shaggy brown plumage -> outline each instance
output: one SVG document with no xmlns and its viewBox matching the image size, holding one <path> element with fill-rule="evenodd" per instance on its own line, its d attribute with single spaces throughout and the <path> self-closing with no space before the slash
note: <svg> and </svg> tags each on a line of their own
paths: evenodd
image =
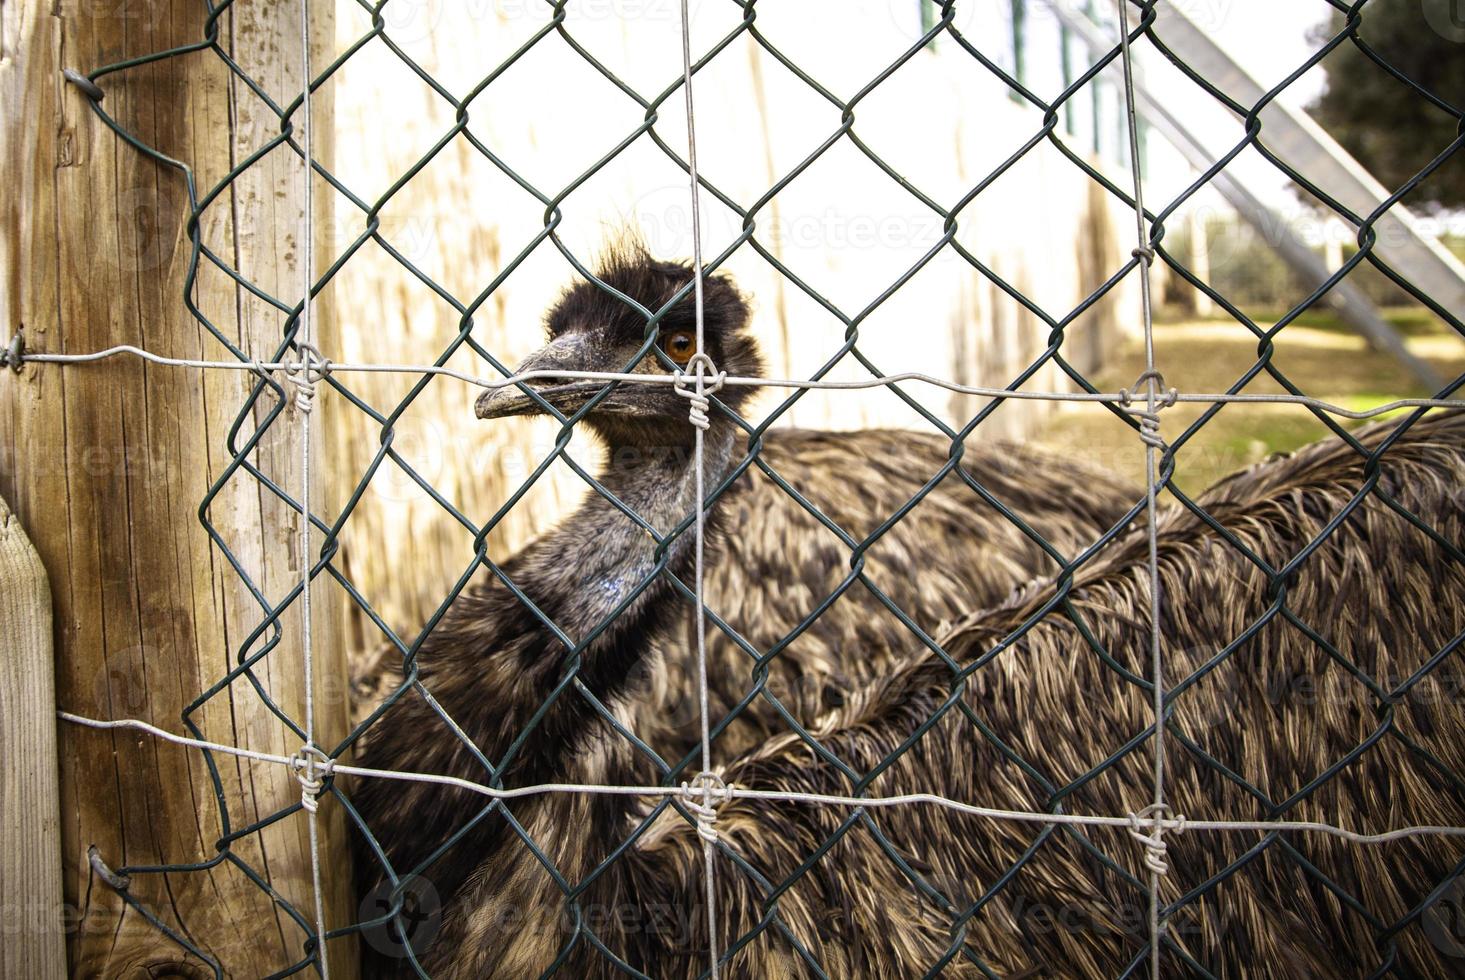
<svg viewBox="0 0 1465 980">
<path fill-rule="evenodd" d="M 1381 457 L 1376 490 L 1331 528 L 1370 475 L 1362 457 L 1335 441 L 1235 476 L 1199 501 L 1224 531 L 1177 507 L 1159 522 L 1163 645 L 1171 687 L 1216 662 L 1175 697 L 1167 782 L 1170 806 L 1192 819 L 1314 819 L 1367 831 L 1412 824 L 1465 824 L 1465 709 L 1452 685 L 1465 612 L 1460 476 L 1465 459 L 1465 415 L 1419 421 Z M 730 955 L 730 976 L 810 976 L 793 939 L 832 976 L 917 976 L 951 954 L 945 975 L 1025 976 L 1118 976 L 1144 954 L 1147 932 L 1142 851 L 1123 829 L 1075 831 L 970 817 L 928 805 L 869 811 L 840 835 L 847 809 L 738 799 L 721 807 L 718 888 L 721 943 L 753 937 Z M 982 806 L 1102 814 L 1139 811 L 1151 798 L 1148 583 L 1144 537 L 1121 539 L 1076 574 L 1066 600 L 1090 640 L 1059 610 L 1042 616 L 1057 586 L 1032 585 L 999 609 L 971 615 L 941 639 L 947 652 L 973 670 L 961 703 L 868 783 L 868 793 L 933 792 Z M 694 976 L 706 967 L 699 838 L 683 815 L 653 807 L 630 797 L 545 795 L 506 806 L 561 876 L 580 889 L 572 906 L 499 813 L 488 816 L 471 852 L 451 852 L 442 933 L 422 958 L 437 977 L 535 976 L 563 953 L 563 976 L 615 976 L 603 949 L 652 976 Z M 1250 977 L 1363 977 L 1390 965 L 1399 976 L 1443 976 L 1453 967 L 1416 920 L 1394 935 L 1386 928 L 1416 908 L 1465 856 L 1460 840 L 1435 838 L 1364 847 L 1312 833 L 1185 832 L 1171 835 L 1167 903 L 1235 869 L 1172 916 L 1166 973 Z M 880 767 L 947 698 L 953 675 L 935 656 L 917 651 L 886 678 L 854 689 L 812 727 L 819 744 L 859 774 Z M 592 713 L 565 700 L 543 723 L 563 741 L 520 770 L 527 777 L 635 783 L 656 776 L 628 742 Z M 508 717 L 529 708 L 557 669 L 512 674 L 509 656 L 484 655 L 478 684 L 445 686 L 444 704 L 485 747 L 501 745 Z M 852 785 L 804 741 L 790 733 L 719 767 L 729 783 L 765 789 L 849 793 Z M 441 840 L 433 814 L 482 802 L 455 791 L 390 785 L 365 808 L 393 854 L 422 854 L 412 839 Z M 474 767 L 442 738 L 398 725 L 377 747 L 373 764 L 468 775 Z M 620 642 L 585 657 L 584 685 L 626 715 L 637 644 Z M 1284 581 L 1270 579 L 1240 548 L 1277 568 L 1308 550 Z M 1437 532 L 1436 541 L 1399 515 L 1384 494 Z M 981 900 L 981 907 L 954 933 L 952 910 Z M 1359 436 L 1372 449 L 1389 438 L 1388 423 Z M 900 863 L 920 872 L 941 897 L 913 886 Z M 468 617 L 456 621 L 449 641 L 467 643 Z M 818 853 L 812 867 L 781 888 L 802 862 Z"/>
<path fill-rule="evenodd" d="M 705 605 L 762 656 L 793 637 L 770 662 L 768 690 L 803 724 L 841 697 L 843 692 L 882 673 L 921 642 L 872 589 L 876 589 L 929 636 L 968 611 L 997 604 L 1018 586 L 1053 573 L 1059 566 L 1040 543 L 953 472 L 863 552 L 863 575 L 821 610 L 851 574 L 852 548 L 756 466 L 731 486 L 709 537 L 716 561 L 707 563 Z M 855 541 L 861 543 L 910 502 L 948 461 L 951 442 L 931 434 L 892 430 L 837 432 L 790 429 L 767 432 L 758 457 Z M 1144 494 L 1084 464 L 1013 443 L 972 443 L 962 463 L 981 487 L 1063 556 L 1074 557 L 1122 519 Z M 643 668 L 650 687 L 642 716 L 677 728 L 654 744 L 690 746 L 698 729 L 692 604 L 684 601 L 670 628 L 658 629 Z M 715 722 L 754 688 L 753 653 L 717 625 L 708 626 L 711 713 Z M 750 703 L 719 739 L 719 754 L 736 754 L 788 729 L 787 723 L 761 696 Z M 800 633 L 801 622 L 816 613 L 811 625 Z"/>
<path fill-rule="evenodd" d="M 753 697 L 719 736 L 720 752 L 733 755 L 790 728 L 768 699 L 758 694 L 757 658 L 778 651 L 767 667 L 767 690 L 805 723 L 802 705 L 826 705 L 847 689 L 888 669 L 893 658 L 920 642 L 891 605 L 928 635 L 969 610 L 996 604 L 1016 586 L 1049 574 L 1112 527 L 1142 498 L 1142 492 L 1084 463 L 1005 442 L 959 445 L 960 467 L 937 480 L 953 453 L 952 440 L 924 432 L 770 430 L 751 448 L 746 433 L 714 409 L 714 437 L 724 444 L 726 459 L 709 469 L 708 488 L 734 477 L 717 501 L 704 592 L 706 606 L 724 625 L 709 626 L 710 698 L 715 719 Z M 620 386 L 585 418 L 586 427 L 604 443 L 606 481 L 636 512 L 690 474 L 688 402 L 662 386 Z M 699 731 L 692 602 L 678 591 L 640 628 L 651 650 L 638 663 L 639 694 L 631 727 L 662 754 L 675 761 L 696 746 Z M 505 565 L 506 574 L 539 602 L 566 598 L 568 621 L 556 622 L 572 636 L 582 635 L 613 611 L 613 602 L 570 603 L 568 593 L 578 590 L 600 599 L 617 593 L 607 583 L 629 577 L 645 556 L 626 553 L 620 570 L 598 561 L 581 575 L 563 561 L 576 542 L 634 529 L 623 513 L 592 496 L 586 505 Z M 634 358 L 646 332 L 646 315 L 588 281 L 567 288 L 545 315 L 549 344 L 519 368 L 621 371 Z M 747 330 L 749 307 L 729 276 L 707 277 L 703 312 L 710 353 L 717 366 L 733 375 L 762 374 L 761 353 Z M 690 265 L 655 260 L 632 238 L 609 248 L 595 272 L 607 286 L 655 313 L 691 282 Z M 401 682 L 398 664 L 381 656 L 356 679 L 358 721 Z M 484 417 L 542 413 L 541 406 L 512 389 L 483 396 L 478 409 Z M 598 381 L 540 385 L 542 396 L 568 414 L 605 386 Z M 660 320 L 661 346 L 694 330 L 694 305 L 685 297 Z M 716 396 L 735 410 L 746 410 L 754 390 L 728 387 Z M 669 363 L 647 355 L 632 370 L 663 373 Z M 479 646 L 495 632 L 491 619 L 472 622 Z M 502 587 L 487 574 L 478 588 Z M 778 485 L 774 473 L 806 502 Z M 443 644 L 434 638 L 427 659 Z"/>
<path fill-rule="evenodd" d="M 725 412 L 714 409 L 706 440 L 707 486 L 733 480 L 711 509 L 706 603 L 739 637 L 711 628 L 709 683 L 716 717 L 755 691 L 754 656 L 774 652 L 767 687 L 805 724 L 849 690 L 886 671 L 921 640 L 885 603 L 896 606 L 926 635 L 965 611 L 1000 601 L 1013 587 L 1056 568 L 1053 553 L 1071 557 L 1119 521 L 1140 495 L 1086 466 L 1013 445 L 962 446 L 961 469 L 935 481 L 952 454 L 951 442 L 920 433 L 773 431 L 755 447 L 758 458 L 825 514 L 829 528 L 757 466 L 747 467 L 748 437 Z M 602 382 L 536 382 L 537 398 L 568 414 L 598 399 L 583 420 L 606 448 L 601 480 L 614 500 L 593 494 L 564 524 L 503 564 L 504 577 L 529 596 L 532 608 L 489 575 L 456 601 L 425 642 L 416 663 L 422 684 L 473 741 L 479 760 L 418 692 L 411 692 L 368 731 L 363 757 L 368 765 L 487 778 L 494 764 L 508 785 L 565 777 L 599 782 L 601 720 L 580 690 L 558 691 L 567 664 L 564 637 L 587 640 L 579 681 L 613 707 L 626 727 L 674 764 L 697 744 L 698 720 L 691 636 L 693 606 L 672 580 L 692 580 L 692 534 L 683 532 L 662 554 L 646 528 L 621 511 L 624 504 L 660 536 L 683 524 L 695 507 L 688 402 L 665 385 L 622 385 L 602 396 Z M 547 316 L 549 343 L 520 370 L 665 370 L 665 363 L 639 354 L 647 317 L 604 290 L 585 282 L 567 290 Z M 367 784 L 359 804 L 398 870 L 412 869 L 477 812 L 461 794 Z M 598 279 L 650 312 L 671 306 L 660 322 L 659 345 L 673 361 L 686 364 L 693 321 L 690 299 L 671 304 L 693 275 L 686 264 L 657 262 L 632 242 L 612 250 L 597 270 Z M 708 353 L 730 375 L 757 375 L 762 362 L 747 329 L 747 305 L 727 276 L 708 278 L 704 318 Z M 479 822 L 429 873 L 444 894 L 453 894 L 505 829 L 497 816 Z M 790 728 L 768 699 L 757 695 L 718 737 L 718 752 L 729 758 Z M 541 402 L 513 388 L 485 394 L 476 409 L 485 418 L 541 412 Z M 717 395 L 733 411 L 745 410 L 753 390 L 730 386 Z M 858 579 L 852 580 L 852 548 L 840 534 L 863 546 Z M 363 867 L 375 868 L 375 857 L 363 850 Z"/>
</svg>

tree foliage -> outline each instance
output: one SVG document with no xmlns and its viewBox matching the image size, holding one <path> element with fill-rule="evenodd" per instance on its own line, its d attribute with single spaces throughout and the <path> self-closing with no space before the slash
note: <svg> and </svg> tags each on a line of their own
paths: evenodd
<svg viewBox="0 0 1465 980">
<path fill-rule="evenodd" d="M 1346 41 L 1323 61 L 1328 83 L 1325 92 L 1309 109 L 1317 120 L 1391 191 L 1400 187 L 1449 146 L 1459 133 L 1460 121 L 1375 62 L 1353 41 Z M 1372 0 L 1364 5 L 1358 35 L 1384 62 L 1456 110 L 1465 109 L 1465 0 Z M 1461 148 L 1406 198 L 1406 204 L 1432 203 L 1449 208 L 1465 207 L 1465 148 Z M 1342 28 L 1343 19 L 1335 17 L 1329 37 Z"/>
</svg>

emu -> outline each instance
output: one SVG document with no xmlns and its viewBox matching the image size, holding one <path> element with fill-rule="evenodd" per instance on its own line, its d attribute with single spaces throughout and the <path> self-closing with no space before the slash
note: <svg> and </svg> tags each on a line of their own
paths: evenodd
<svg viewBox="0 0 1465 980">
<path fill-rule="evenodd" d="M 713 627 L 708 652 L 713 713 L 718 717 L 748 698 L 760 680 L 749 652 L 774 653 L 765 688 L 805 723 L 846 690 L 887 669 L 920 639 L 875 595 L 876 588 L 928 635 L 967 610 L 998 602 L 1015 586 L 1051 571 L 1120 521 L 1140 495 L 1092 468 L 1016 446 L 961 447 L 961 470 L 934 481 L 954 452 L 950 441 L 918 433 L 769 431 L 752 447 L 729 413 L 746 409 L 751 389 L 728 386 L 718 396 L 729 411 L 714 410 L 705 438 L 707 487 L 736 477 L 710 510 L 707 606 L 739 634 L 739 643 Z M 660 554 L 650 534 L 601 495 L 592 494 L 574 516 L 502 565 L 505 576 L 533 602 L 532 609 L 496 578 L 462 594 L 427 637 L 414 663 L 421 683 L 473 742 L 470 750 L 417 692 L 409 691 L 367 730 L 365 764 L 488 779 L 490 761 L 506 786 L 562 779 L 596 782 L 622 764 L 590 692 L 636 736 L 678 762 L 692 749 L 690 605 L 671 580 L 691 581 L 693 535 L 683 532 Z M 606 445 L 601 484 L 662 536 L 693 514 L 695 503 L 687 400 L 663 384 L 621 384 L 598 402 L 583 420 Z M 603 289 L 586 283 L 568 289 L 546 317 L 550 341 L 521 370 L 620 370 L 641 346 L 647 319 Z M 413 870 L 480 810 L 462 795 L 365 784 L 358 803 L 397 870 Z M 688 264 L 656 261 L 633 242 L 611 249 L 596 277 L 652 311 L 671 306 L 661 321 L 659 343 L 673 364 L 686 365 L 696 350 L 691 298 L 672 304 L 694 274 Z M 711 359 L 731 375 L 759 375 L 762 358 L 748 330 L 749 306 L 729 277 L 713 274 L 704 283 L 705 334 Z M 505 842 L 506 821 L 498 813 L 477 821 L 428 873 L 443 895 L 455 894 L 474 870 L 477 856 Z M 766 697 L 756 697 L 719 736 L 717 749 L 729 757 L 790 728 Z M 738 469 L 752 451 L 856 541 L 874 538 L 863 554 L 865 580 L 837 592 L 851 571 L 851 548 L 757 468 Z M 600 381 L 536 384 L 538 395 L 563 412 L 576 411 L 605 387 Z M 480 398 L 476 412 L 485 418 L 534 413 L 539 403 L 514 388 Z M 558 691 L 568 667 L 565 645 L 546 620 L 575 640 L 610 622 L 581 653 L 574 689 Z M 663 771 L 644 756 L 632 761 L 641 782 L 663 778 Z M 635 370 L 661 372 L 661 362 L 647 356 Z M 929 489 L 900 521 L 882 525 Z M 399 673 L 378 687 L 400 684 Z"/>
<path fill-rule="evenodd" d="M 1456 661 L 1465 625 L 1465 508 L 1458 488 L 1465 458 L 1465 412 L 1416 419 L 1403 433 L 1387 422 L 1355 434 L 1374 461 L 1335 439 L 1232 477 L 1187 507 L 1163 510 L 1157 524 L 1168 707 L 1168 804 L 1189 819 L 1318 820 L 1363 832 L 1407 825 L 1465 825 L 1465 710 L 1438 667 Z M 1055 826 L 990 820 L 923 803 L 867 811 L 851 823 L 848 808 L 733 796 L 718 811 L 718 936 L 729 976 L 804 976 L 813 959 L 827 976 L 917 976 L 941 965 L 953 976 L 1119 976 L 1145 960 L 1148 932 L 1144 854 L 1124 828 Z M 939 638 L 947 654 L 970 669 L 960 688 L 948 663 L 920 646 L 888 675 L 850 690 L 809 729 L 821 747 L 856 773 L 873 773 L 945 705 L 939 721 L 869 782 L 867 795 L 930 792 L 975 805 L 1042 812 L 1116 815 L 1141 811 L 1150 800 L 1153 756 L 1146 541 L 1121 537 L 1065 580 L 1028 585 L 997 608 L 969 614 Z M 708 948 L 699 838 L 686 813 L 665 803 L 628 796 L 543 794 L 504 804 L 577 894 L 572 903 L 498 813 L 470 851 L 455 851 L 440 936 L 418 955 L 435 977 L 535 976 L 557 961 L 567 976 L 618 976 L 610 957 L 651 976 L 698 976 Z M 1168 973 L 1282 977 L 1449 974 L 1445 948 L 1432 943 L 1419 910 L 1465 866 L 1459 838 L 1415 838 L 1366 847 L 1310 832 L 1184 831 L 1170 833 L 1162 900 L 1189 899 L 1169 916 L 1165 955 Z M 461 649 L 480 669 L 471 683 L 452 665 L 433 689 L 468 731 L 496 746 L 534 708 L 560 670 L 548 646 L 512 635 L 485 656 L 468 617 L 454 620 L 444 658 Z M 652 775 L 638 753 L 580 699 L 559 699 L 512 782 L 554 779 L 636 784 Z M 462 790 L 374 782 L 355 794 L 394 861 L 437 843 L 442 811 L 477 811 L 483 800 Z M 798 734 L 785 733 L 717 768 L 729 786 L 850 795 L 852 784 Z M 463 749 L 422 729 L 423 712 L 406 705 L 408 717 L 375 743 L 368 764 L 458 774 L 469 770 Z M 604 703 L 635 696 L 624 681 L 644 645 L 615 642 L 584 655 L 583 682 Z"/>
<path fill-rule="evenodd" d="M 802 723 L 809 709 L 837 699 L 841 690 L 883 671 L 917 638 L 874 590 L 928 635 L 969 610 L 997 603 L 1016 586 L 1048 574 L 1125 517 L 1143 494 L 1095 467 L 1012 444 L 958 445 L 959 468 L 936 481 L 953 453 L 952 441 L 930 433 L 883 430 L 838 433 L 784 428 L 769 430 L 753 446 L 728 414 L 714 409 L 707 439 L 707 488 L 733 477 L 716 501 L 704 590 L 705 604 L 728 628 L 708 627 L 711 714 L 720 720 L 751 697 L 719 735 L 720 750 L 734 754 L 790 727 L 760 688 Z M 572 637 L 590 633 L 655 566 L 647 535 L 615 506 L 593 494 L 579 512 L 505 565 L 505 572 Z M 583 421 L 605 446 L 603 485 L 663 533 L 692 514 L 688 402 L 663 385 L 625 385 L 599 402 Z M 675 761 L 696 745 L 695 645 L 689 642 L 694 606 L 675 592 L 649 615 L 625 610 L 615 631 L 652 649 L 639 663 L 632 731 Z M 588 281 L 569 287 L 545 316 L 550 342 L 518 369 L 620 371 L 642 346 L 647 320 L 631 305 Z M 748 329 L 749 305 L 730 277 L 718 273 L 705 279 L 704 328 L 713 361 L 730 375 L 761 375 L 762 356 Z M 666 306 L 692 282 L 687 263 L 657 261 L 633 238 L 610 247 L 595 272 L 599 280 L 653 312 Z M 471 643 L 473 654 L 486 653 L 500 615 L 520 617 L 516 602 L 503 592 L 503 602 L 467 598 L 440 629 L 456 639 L 431 638 L 419 662 L 441 676 L 445 643 Z M 672 364 L 684 367 L 695 352 L 694 307 L 688 294 L 660 320 L 659 344 Z M 510 387 L 483 395 L 476 408 L 482 418 L 542 414 L 541 404 Z M 605 387 L 602 381 L 538 384 L 540 397 L 568 415 Z M 402 676 L 383 660 L 361 685 L 358 706 L 372 707 Z M 745 410 L 753 391 L 729 386 L 716 395 L 730 410 Z M 667 568 L 687 585 L 692 579 L 681 549 L 669 554 Z M 860 578 L 850 582 L 855 548 L 842 538 L 871 544 L 860 552 Z M 776 483 L 764 466 L 783 479 L 834 527 Z M 647 355 L 635 370 L 665 373 L 665 362 Z M 755 658 L 772 655 L 761 685 Z M 663 574 L 642 606 L 671 584 Z M 920 495 L 918 503 L 890 526 L 884 525 Z"/>
</svg>

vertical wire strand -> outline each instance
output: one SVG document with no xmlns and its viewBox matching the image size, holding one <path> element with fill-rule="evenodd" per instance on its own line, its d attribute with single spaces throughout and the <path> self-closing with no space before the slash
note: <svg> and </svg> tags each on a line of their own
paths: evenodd
<svg viewBox="0 0 1465 980">
<path fill-rule="evenodd" d="M 704 317 L 704 292 L 693 88 L 693 66 L 691 53 L 688 0 L 680 0 L 680 28 L 684 75 L 683 82 L 686 115 L 694 277 L 695 333 L 697 360 L 694 381 L 697 404 L 705 404 L 706 371 Z M 702 771 L 710 774 L 712 767 L 710 732 L 704 593 L 705 511 L 705 483 L 704 428 L 694 425 L 695 515 L 695 622 Z M 704 837 L 702 841 L 709 952 L 709 970 L 712 980 L 719 979 L 714 844 Z M 711 781 L 699 779 L 704 795 L 702 806 L 713 806 Z"/>
<path fill-rule="evenodd" d="M 311 109 L 310 0 L 300 0 L 300 35 L 302 76 L 302 143 L 304 167 L 302 251 L 303 283 L 301 319 L 298 333 L 301 379 L 304 384 L 310 385 L 315 366 L 310 355 L 312 338 L 313 236 L 313 190 L 312 186 L 313 130 Z M 299 415 L 301 431 L 301 524 L 300 530 L 302 635 L 306 745 L 304 752 L 307 759 L 314 760 L 319 751 L 315 743 L 315 722 L 313 682 L 313 621 L 311 605 L 312 567 L 311 550 L 311 412 L 301 411 Z M 316 930 L 316 958 L 323 980 L 329 980 L 317 810 L 312 806 L 306 806 Z"/>
<path fill-rule="evenodd" d="M 1125 114 L 1134 197 L 1136 248 L 1140 278 L 1145 358 L 1146 410 L 1152 420 L 1156 411 L 1159 389 L 1155 367 L 1150 266 L 1152 256 L 1143 205 L 1141 166 L 1127 0 L 1116 0 L 1119 18 L 1121 55 L 1125 95 Z M 1158 853 L 1163 842 L 1165 804 L 1164 699 L 1165 695 L 1160 624 L 1161 609 L 1157 533 L 1157 447 L 1146 439 L 1146 503 L 1151 626 L 1150 641 L 1155 725 L 1151 848 Z M 1151 980 L 1161 980 L 1161 940 L 1164 929 L 1161 914 L 1160 871 L 1151 866 L 1149 878 L 1149 909 Z"/>
</svg>

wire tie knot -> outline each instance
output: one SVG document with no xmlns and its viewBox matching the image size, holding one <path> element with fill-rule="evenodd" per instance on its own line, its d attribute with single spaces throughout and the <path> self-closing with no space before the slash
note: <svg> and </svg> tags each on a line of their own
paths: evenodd
<svg viewBox="0 0 1465 980">
<path fill-rule="evenodd" d="M 699 837 L 708 844 L 714 845 L 719 842 L 719 835 L 716 827 L 717 807 L 731 799 L 731 790 L 717 773 L 702 771 L 689 783 L 684 781 L 681 786 L 681 795 L 685 806 L 696 819 L 696 827 Z"/>
<path fill-rule="evenodd" d="M 710 395 L 721 389 L 726 378 L 726 372 L 716 370 L 716 366 L 707 354 L 700 352 L 690 359 L 685 367 L 674 374 L 674 389 L 678 395 L 688 398 L 690 403 L 689 420 L 692 425 L 704 431 L 709 428 Z M 695 382 L 696 387 L 688 387 L 689 379 Z"/>
<path fill-rule="evenodd" d="M 299 412 L 308 415 L 312 410 L 318 382 L 330 373 L 331 364 L 313 344 L 304 343 L 299 345 L 299 357 L 295 360 L 286 362 L 284 368 L 287 379 L 294 390 L 294 405 Z"/>
<path fill-rule="evenodd" d="M 301 804 L 306 811 L 313 814 L 317 812 L 319 805 L 319 797 L 324 788 L 324 780 L 330 776 L 335 762 L 317 746 L 307 743 L 291 760 L 290 766 L 296 773 L 297 779 L 301 787 Z"/>
<path fill-rule="evenodd" d="M 1157 390 L 1158 401 L 1157 408 L 1170 407 L 1174 405 L 1178 398 L 1178 390 L 1173 387 L 1166 389 L 1164 376 L 1160 371 L 1152 369 L 1143 372 L 1138 376 L 1131 387 L 1136 391 L 1132 393 L 1131 388 L 1124 388 L 1120 390 L 1121 405 L 1129 406 L 1136 396 L 1139 388 L 1148 382 L 1153 381 Z"/>
<path fill-rule="evenodd" d="M 1162 452 L 1168 448 L 1160 432 L 1160 421 L 1158 412 L 1152 412 L 1137 407 L 1126 411 L 1139 422 L 1139 437 L 1143 443 Z"/>
<path fill-rule="evenodd" d="M 1171 811 L 1165 803 L 1151 805 L 1128 815 L 1130 823 L 1128 833 L 1145 847 L 1144 863 L 1151 872 L 1161 876 L 1168 875 L 1169 868 L 1166 858 L 1167 844 L 1163 838 L 1163 833 L 1167 819 L 1174 825 L 1171 829 L 1177 834 L 1185 829 L 1185 817 L 1168 817 Z M 1146 833 L 1146 828 L 1152 832 Z"/>
<path fill-rule="evenodd" d="M 1120 404 L 1124 411 L 1138 420 L 1140 428 L 1139 436 L 1145 444 L 1163 452 L 1168 448 L 1160 434 L 1159 412 L 1176 404 L 1179 391 L 1173 387 L 1166 389 L 1163 375 L 1159 371 L 1151 369 L 1139 374 L 1131 388 L 1120 388 Z M 1152 411 L 1147 405 L 1141 406 L 1135 404 L 1139 389 L 1148 382 L 1154 382 L 1157 397 Z"/>
<path fill-rule="evenodd" d="M 91 869 L 110 887 L 118 892 L 123 892 L 128 890 L 130 886 L 130 876 L 113 871 L 103 859 L 97 846 L 93 844 L 88 849 L 88 862 Z"/>
<path fill-rule="evenodd" d="M 101 102 L 106 93 L 92 80 L 74 68 L 65 68 L 61 71 L 65 80 L 79 89 L 90 99 L 95 102 Z"/>
<path fill-rule="evenodd" d="M 1131 252 L 1132 256 L 1144 262 L 1146 266 L 1152 265 L 1156 255 L 1155 249 L 1148 247 L 1135 247 Z"/>
<path fill-rule="evenodd" d="M 19 373 L 22 367 L 24 356 L 24 341 L 23 332 L 18 330 L 13 336 L 6 347 L 0 351 L 0 368 L 8 366 L 14 373 Z"/>
</svg>

